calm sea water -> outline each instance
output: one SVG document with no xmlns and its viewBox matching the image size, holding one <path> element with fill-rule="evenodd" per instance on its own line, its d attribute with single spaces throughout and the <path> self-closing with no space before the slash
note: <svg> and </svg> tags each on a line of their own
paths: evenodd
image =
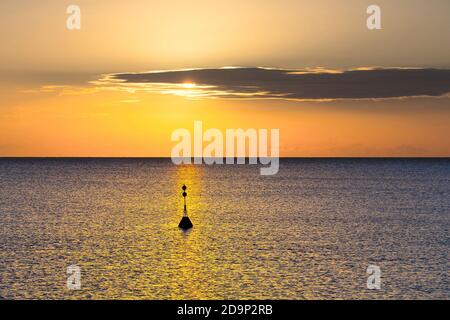
<svg viewBox="0 0 450 320">
<path fill-rule="evenodd" d="M 166 159 L 0 159 L 0 298 L 91 299 L 240 299 L 409 298 L 449 298 L 450 160 L 371 160 L 283 159 L 278 176 L 259 176 L 259 166 L 176 166 Z M 188 211 L 195 226 L 189 234 L 177 229 L 182 213 L 181 185 L 188 185 Z M 381 267 L 382 290 L 368 290 L 366 269 L 370 263 Z M 67 290 L 67 267 L 73 263 L 81 268 L 81 291 Z"/>
</svg>

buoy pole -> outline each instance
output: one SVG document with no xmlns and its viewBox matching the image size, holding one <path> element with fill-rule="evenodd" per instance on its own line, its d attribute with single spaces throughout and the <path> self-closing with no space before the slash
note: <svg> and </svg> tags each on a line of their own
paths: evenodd
<svg viewBox="0 0 450 320">
<path fill-rule="evenodd" d="M 183 189 L 183 193 L 182 196 L 183 194 L 184 204 L 184 216 L 187 216 L 187 211 L 186 198 L 187 194 L 186 191 L 187 187 L 184 185 L 183 184 L 182 191 Z"/>
</svg>

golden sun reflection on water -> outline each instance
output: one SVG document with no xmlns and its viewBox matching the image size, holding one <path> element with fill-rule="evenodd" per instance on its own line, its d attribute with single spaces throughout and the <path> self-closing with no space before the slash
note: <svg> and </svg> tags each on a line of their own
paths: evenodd
<svg viewBox="0 0 450 320">
<path fill-rule="evenodd" d="M 174 221 L 178 224 L 183 212 L 183 207 L 182 186 L 187 185 L 187 212 L 194 225 L 193 229 L 186 231 L 179 230 L 179 237 L 176 238 L 176 243 L 175 250 L 171 252 L 170 260 L 174 263 L 173 267 L 177 272 L 176 276 L 172 278 L 170 286 L 174 289 L 171 298 L 174 299 L 180 299 L 187 295 L 188 296 L 197 299 L 205 299 L 207 298 L 198 287 L 199 283 L 204 283 L 206 279 L 206 275 L 203 271 L 204 267 L 201 262 L 203 254 L 208 254 L 206 242 L 204 238 L 199 237 L 199 232 L 202 228 L 202 222 L 205 217 L 205 204 L 201 199 L 203 184 L 203 171 L 201 167 L 194 165 L 182 165 L 175 168 L 173 177 L 174 185 L 173 184 L 174 192 L 178 198 L 176 202 L 179 206 L 178 215 Z"/>
</svg>

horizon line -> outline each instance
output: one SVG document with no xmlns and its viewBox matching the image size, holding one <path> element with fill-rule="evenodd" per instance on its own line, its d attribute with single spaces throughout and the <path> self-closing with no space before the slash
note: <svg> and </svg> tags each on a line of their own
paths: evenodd
<svg viewBox="0 0 450 320">
<path fill-rule="evenodd" d="M 0 160 L 7 159 L 167 159 L 171 160 L 171 157 L 163 156 L 0 156 Z M 289 156 L 285 157 L 281 156 L 277 158 L 281 159 L 450 159 L 450 155 L 448 156 Z M 229 158 L 238 159 L 242 159 L 259 158 L 261 157 L 228 157 Z M 206 157 L 209 159 L 220 159 L 220 157 Z M 181 159 L 184 157 L 177 157 L 177 159 Z M 265 158 L 275 158 L 273 157 L 262 157 Z M 227 159 L 227 157 L 223 157 L 221 159 Z M 191 156 L 191 160 L 195 159 Z"/>
</svg>

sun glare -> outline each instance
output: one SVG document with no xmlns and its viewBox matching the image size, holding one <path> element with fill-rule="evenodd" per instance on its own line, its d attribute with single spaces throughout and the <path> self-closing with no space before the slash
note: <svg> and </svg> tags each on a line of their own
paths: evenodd
<svg viewBox="0 0 450 320">
<path fill-rule="evenodd" d="M 186 89 L 192 89 L 196 87 L 196 84 L 195 83 L 191 83 L 187 82 L 188 83 L 183 83 L 182 87 Z"/>
</svg>

